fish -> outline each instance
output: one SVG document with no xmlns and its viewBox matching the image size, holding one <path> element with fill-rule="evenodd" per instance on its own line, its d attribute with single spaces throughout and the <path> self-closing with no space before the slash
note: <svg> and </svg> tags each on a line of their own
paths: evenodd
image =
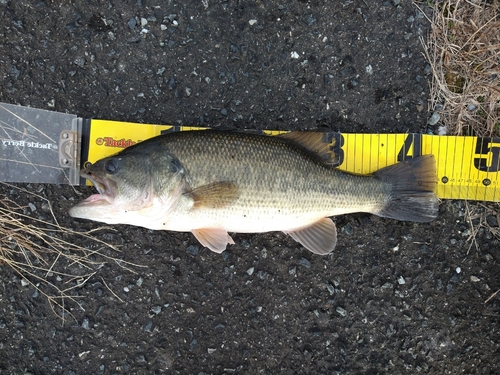
<svg viewBox="0 0 500 375">
<path fill-rule="evenodd" d="M 69 215 L 75 218 L 92 220 L 109 224 L 127 224 L 150 229 L 192 233 L 203 246 L 219 254 L 235 242 L 229 233 L 257 233 L 279 231 L 286 233 L 312 253 L 323 255 L 331 253 L 337 244 L 337 229 L 331 217 L 358 212 L 363 212 L 401 221 L 430 222 L 438 216 L 439 202 L 434 192 L 437 182 L 435 157 L 431 154 L 412 158 L 381 169 L 369 175 L 349 174 L 334 167 L 338 156 L 325 132 L 301 131 L 274 136 L 235 131 L 195 130 L 168 133 L 151 138 L 126 148 L 116 154 L 102 159 L 82 169 L 80 175 L 92 182 L 98 192 L 70 208 Z"/>
</svg>

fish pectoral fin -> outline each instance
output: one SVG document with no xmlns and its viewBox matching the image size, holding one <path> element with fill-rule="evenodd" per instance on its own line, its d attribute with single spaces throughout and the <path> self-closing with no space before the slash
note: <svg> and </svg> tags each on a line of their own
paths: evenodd
<svg viewBox="0 0 500 375">
<path fill-rule="evenodd" d="M 301 244 L 307 249 L 312 252 L 319 255 L 326 255 L 333 251 L 336 245 L 337 239 L 337 231 L 334 222 L 329 218 L 324 218 L 309 226 L 297 230 L 286 232 L 285 233 L 290 235 L 295 240 Z"/>
<path fill-rule="evenodd" d="M 201 186 L 186 194 L 190 195 L 194 201 L 193 208 L 222 208 L 232 203 L 239 195 L 238 188 L 234 183 L 226 181 L 216 182 Z"/>
<path fill-rule="evenodd" d="M 193 234 L 200 243 L 204 246 L 217 253 L 222 253 L 226 248 L 228 244 L 234 244 L 234 241 L 225 229 L 215 228 L 204 228 L 200 229 L 191 230 Z"/>
<path fill-rule="evenodd" d="M 296 131 L 278 135 L 278 137 L 289 140 L 298 144 L 317 155 L 327 164 L 338 165 L 340 161 L 339 154 L 336 150 L 338 146 L 335 144 L 335 140 L 331 136 L 331 132 L 313 131 Z"/>
</svg>

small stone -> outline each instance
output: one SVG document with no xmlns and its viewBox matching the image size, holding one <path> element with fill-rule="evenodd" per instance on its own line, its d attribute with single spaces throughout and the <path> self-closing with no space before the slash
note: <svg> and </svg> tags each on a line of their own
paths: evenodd
<svg viewBox="0 0 500 375">
<path fill-rule="evenodd" d="M 196 339 L 193 339 L 190 344 L 190 348 L 188 349 L 192 352 L 195 351 L 198 347 L 198 343 Z"/>
<path fill-rule="evenodd" d="M 141 26 L 143 27 L 147 25 L 148 24 L 148 20 L 145 18 L 141 18 Z"/>
<path fill-rule="evenodd" d="M 89 320 L 88 318 L 84 318 L 82 322 L 81 327 L 84 329 L 88 329 L 90 328 L 89 324 Z"/>
<path fill-rule="evenodd" d="M 296 52 L 294 51 L 292 52 L 291 53 L 291 58 L 296 59 L 297 59 L 301 56 Z"/>
<path fill-rule="evenodd" d="M 81 57 L 74 59 L 75 66 L 76 65 L 80 67 L 83 67 L 84 66 L 86 61 L 85 58 Z"/>
<path fill-rule="evenodd" d="M 470 279 L 472 282 L 479 282 L 480 280 L 479 278 L 475 276 L 471 276 Z"/>
<path fill-rule="evenodd" d="M 403 285 L 405 284 L 405 279 L 401 276 L 400 276 L 397 281 L 398 281 L 398 284 Z"/>
<path fill-rule="evenodd" d="M 457 274 L 460 274 L 461 272 L 461 268 L 460 267 L 456 267 L 456 270 L 455 270 Z"/>
<path fill-rule="evenodd" d="M 311 263 L 307 259 L 302 257 L 299 261 L 299 264 L 305 267 L 305 268 L 309 268 L 311 267 Z"/>
<path fill-rule="evenodd" d="M 150 319 L 148 322 L 141 327 L 143 331 L 147 332 L 151 332 L 153 323 Z"/>
<path fill-rule="evenodd" d="M 371 65 L 367 65 L 365 69 L 367 74 L 372 75 L 373 73 L 373 67 Z"/>
<path fill-rule="evenodd" d="M 339 306 L 339 307 L 336 308 L 336 312 L 343 317 L 345 317 L 347 315 L 347 311 L 343 308 Z"/>
<path fill-rule="evenodd" d="M 257 277 L 261 279 L 262 280 L 267 279 L 269 276 L 270 275 L 266 272 L 261 270 L 257 272 Z"/>
<path fill-rule="evenodd" d="M 306 21 L 308 25 L 308 26 L 312 26 L 317 20 L 315 16 L 312 14 L 310 14 L 306 16 Z"/>
<path fill-rule="evenodd" d="M 175 13 L 171 13 L 173 14 L 170 14 L 164 18 L 164 20 L 167 19 L 171 22 L 173 22 L 176 18 L 177 20 L 178 15 Z"/>
<path fill-rule="evenodd" d="M 29 285 L 29 282 L 23 278 L 22 280 L 21 278 L 21 285 L 24 287 Z"/>
<path fill-rule="evenodd" d="M 11 77 L 15 80 L 17 80 L 18 79 L 21 72 L 17 67 L 13 66 L 12 65 L 10 72 Z"/>
<path fill-rule="evenodd" d="M 134 29 L 136 27 L 137 23 L 135 18 L 130 18 L 128 22 L 128 26 L 130 29 Z"/>
<path fill-rule="evenodd" d="M 328 284 L 326 285 L 328 292 L 331 294 L 329 295 L 333 295 L 335 293 L 335 289 L 334 286 L 330 285 L 332 284 Z"/>
<path fill-rule="evenodd" d="M 466 229 L 462 232 L 462 236 L 464 237 L 468 237 L 471 236 L 471 232 L 470 229 Z"/>
<path fill-rule="evenodd" d="M 253 19 L 249 20 L 250 27 L 251 26 L 252 26 L 258 22 L 256 19 Z"/>
<path fill-rule="evenodd" d="M 468 108 L 469 111 L 473 111 L 476 110 L 476 106 L 473 104 L 469 104 L 467 108 Z"/>
<path fill-rule="evenodd" d="M 250 268 L 246 270 L 246 272 L 248 275 L 252 275 L 254 271 L 254 267 L 250 267 Z"/>
<path fill-rule="evenodd" d="M 448 130 L 446 126 L 440 126 L 438 129 L 438 135 L 444 135 L 448 134 Z"/>
<path fill-rule="evenodd" d="M 261 256 L 263 259 L 267 258 L 267 249 L 264 247 L 261 251 Z"/>
<path fill-rule="evenodd" d="M 214 348 L 208 348 L 207 350 L 208 354 L 212 354 L 217 350 Z"/>
<path fill-rule="evenodd" d="M 429 119 L 427 123 L 432 126 L 437 124 L 438 123 L 440 119 L 440 115 L 436 112 L 434 112 Z"/>
<path fill-rule="evenodd" d="M 187 253 L 194 256 L 195 255 L 197 255 L 199 251 L 199 246 L 195 245 L 189 245 L 186 250 Z"/>
<path fill-rule="evenodd" d="M 352 225 L 348 223 L 347 225 L 346 223 L 346 225 L 342 227 L 342 230 L 341 228 L 342 233 L 344 233 L 348 235 L 352 235 L 353 234 L 353 230 Z"/>
<path fill-rule="evenodd" d="M 155 307 L 154 305 L 151 309 L 151 312 L 155 313 L 153 314 L 158 314 L 160 313 L 162 308 L 160 307 L 162 306 L 157 305 Z"/>
<path fill-rule="evenodd" d="M 168 82 L 168 90 L 172 91 L 173 90 L 176 88 L 176 82 L 174 77 L 171 77 Z"/>
</svg>

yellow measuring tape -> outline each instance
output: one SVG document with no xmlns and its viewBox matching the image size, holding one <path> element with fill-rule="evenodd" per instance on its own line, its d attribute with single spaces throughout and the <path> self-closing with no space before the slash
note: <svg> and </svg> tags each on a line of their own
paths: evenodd
<svg viewBox="0 0 500 375">
<path fill-rule="evenodd" d="M 442 136 L 418 134 L 356 134 L 331 132 L 331 144 L 339 156 L 339 169 L 356 174 L 369 174 L 381 168 L 415 156 L 434 153 L 437 161 L 438 184 L 436 190 L 437 197 L 445 199 L 461 199 L 500 202 L 500 187 L 499 183 L 500 165 L 500 138 L 489 138 L 458 136 Z M 133 144 L 169 131 L 200 130 L 205 128 L 129 123 L 104 120 L 91 120 L 88 157 L 88 162 L 94 162 Z M 266 130 L 262 133 L 273 135 L 284 133 L 284 131 Z"/>
</svg>

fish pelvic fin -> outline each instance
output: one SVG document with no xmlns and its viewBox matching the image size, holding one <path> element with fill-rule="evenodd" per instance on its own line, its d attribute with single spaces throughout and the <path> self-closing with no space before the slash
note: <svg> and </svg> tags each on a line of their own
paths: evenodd
<svg viewBox="0 0 500 375">
<path fill-rule="evenodd" d="M 390 184 L 391 188 L 390 198 L 383 208 L 379 211 L 373 213 L 379 216 L 405 221 L 424 222 L 428 222 L 433 220 L 437 217 L 439 208 L 439 201 L 434 192 L 437 184 L 436 163 L 435 157 L 431 154 L 413 158 L 385 168 L 375 172 L 374 176 L 378 179 Z"/>
<path fill-rule="evenodd" d="M 334 222 L 329 218 L 324 218 L 306 227 L 292 231 L 283 232 L 288 234 L 296 241 L 303 245 L 305 248 L 313 253 L 320 255 L 327 255 L 333 251 L 337 242 L 337 231 Z"/>
<path fill-rule="evenodd" d="M 234 244 L 234 241 L 225 229 L 215 228 L 203 228 L 201 229 L 192 230 L 193 234 L 200 243 L 205 247 L 217 253 L 222 253 L 226 248 L 228 244 Z"/>
</svg>

